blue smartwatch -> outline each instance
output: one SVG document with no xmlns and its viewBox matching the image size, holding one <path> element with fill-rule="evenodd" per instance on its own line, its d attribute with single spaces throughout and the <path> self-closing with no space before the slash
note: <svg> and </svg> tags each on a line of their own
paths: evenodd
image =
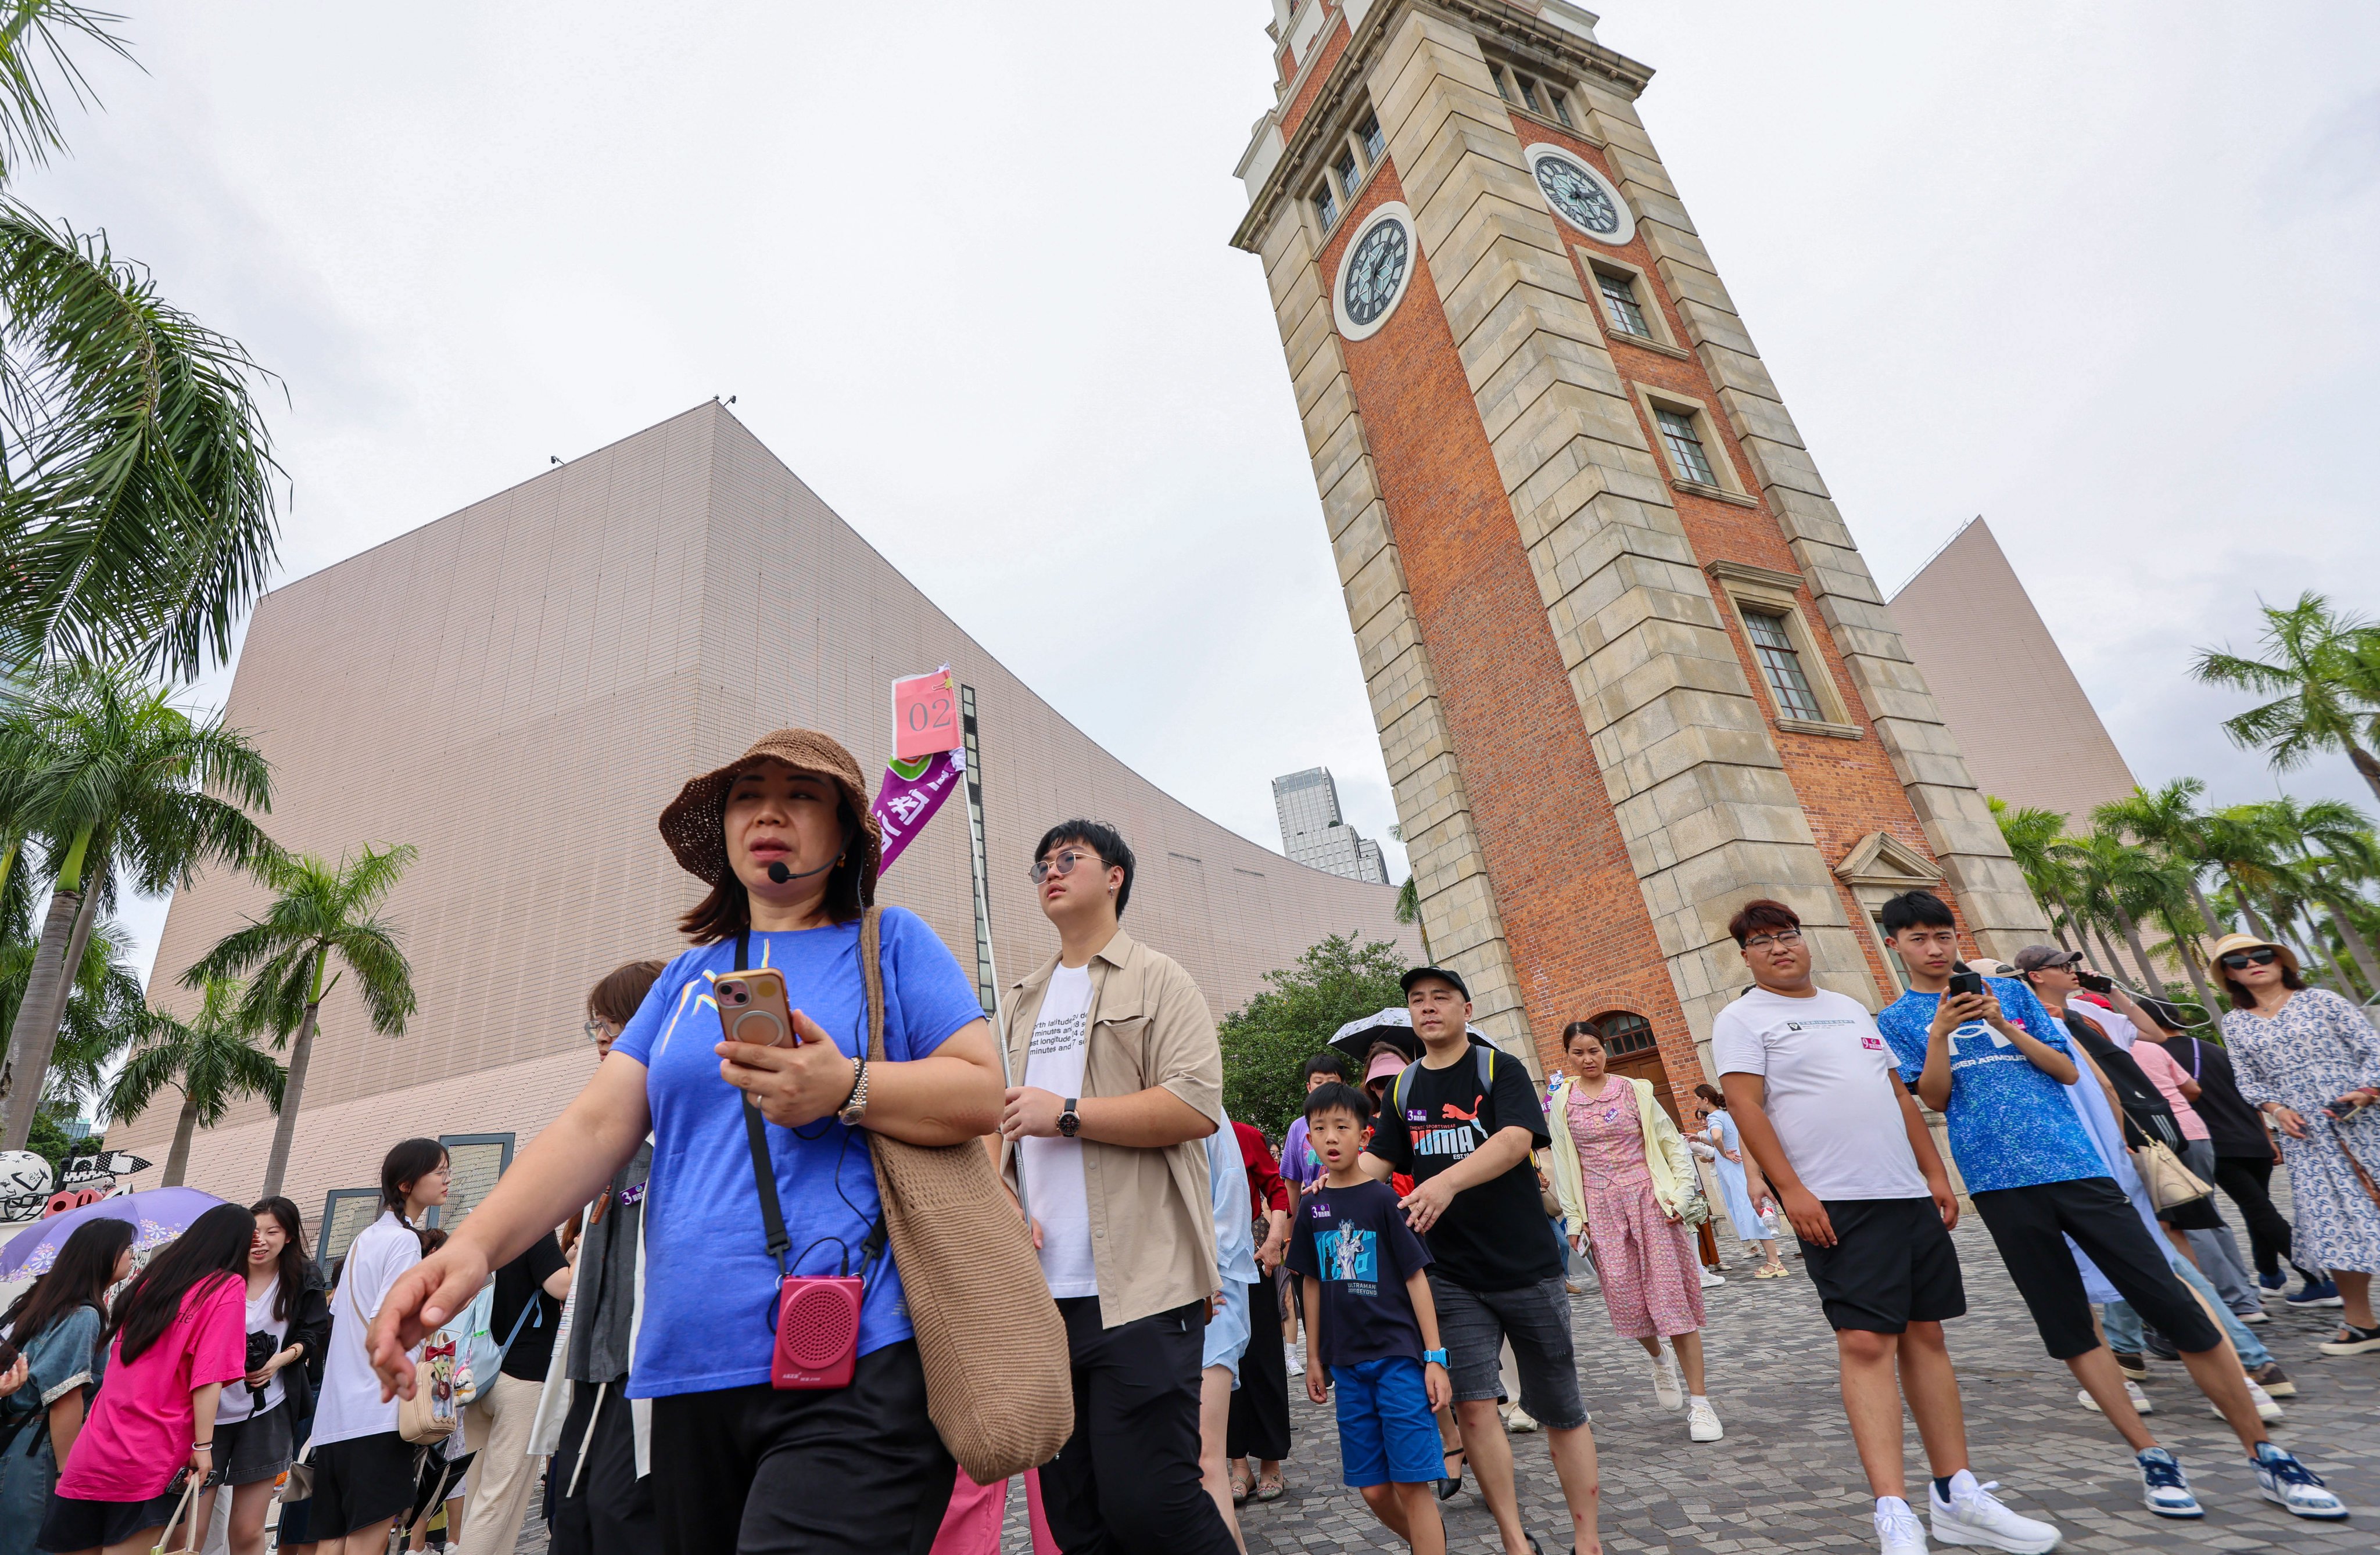
<svg viewBox="0 0 2380 1555">
<path fill-rule="evenodd" d="M 1423 1358 L 1426 1365 L 1434 1363 L 1443 1367 L 1448 1366 L 1448 1353 L 1444 1348 L 1426 1350 Z"/>
</svg>

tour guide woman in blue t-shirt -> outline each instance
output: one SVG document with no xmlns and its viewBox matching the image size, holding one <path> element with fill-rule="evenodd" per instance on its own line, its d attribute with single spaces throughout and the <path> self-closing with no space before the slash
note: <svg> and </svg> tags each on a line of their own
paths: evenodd
<svg viewBox="0 0 2380 1555">
<path fill-rule="evenodd" d="M 868 1272 L 853 1382 L 840 1390 L 776 1392 L 769 1382 L 778 1271 L 767 1247 L 742 1108 L 759 1103 L 798 1274 L 856 1273 L 880 1207 L 865 1129 L 929 1147 L 955 1144 L 996 1130 L 1003 1094 L 996 1053 L 972 983 L 922 921 L 896 908 L 882 914 L 885 1061 L 857 1071 L 867 1043 L 857 922 L 877 885 L 880 841 L 854 757 L 826 734 L 781 729 L 728 765 L 688 782 L 660 823 L 679 862 L 712 888 L 681 923 L 695 946 L 671 963 L 572 1106 L 531 1144 L 443 1248 L 407 1272 L 388 1296 L 372 1331 L 372 1359 L 387 1388 L 411 1390 L 406 1348 L 468 1302 L 486 1276 L 597 1195 L 650 1131 L 654 1151 L 645 1203 L 645 1301 L 626 1393 L 654 1400 L 650 1465 L 664 1551 L 928 1551 L 947 1501 L 955 1466 L 929 1419 L 924 1378 L 890 1253 Z M 750 963 L 783 971 L 800 1044 L 775 1049 L 722 1042 L 710 982 L 736 967 L 737 935 L 748 931 Z"/>
</svg>

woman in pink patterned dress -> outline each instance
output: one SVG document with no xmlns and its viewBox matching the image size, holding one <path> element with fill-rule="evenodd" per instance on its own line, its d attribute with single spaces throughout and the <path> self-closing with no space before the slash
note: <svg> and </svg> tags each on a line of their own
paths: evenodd
<svg viewBox="0 0 2380 1555">
<path fill-rule="evenodd" d="M 1653 1361 L 1657 1399 L 1667 1409 L 1687 1404 L 1690 1440 L 1718 1441 L 1724 1431 L 1706 1395 L 1701 1330 L 1706 1322 L 1699 1265 L 1685 1212 L 1700 1197 L 1699 1178 L 1682 1138 L 1645 1081 L 1610 1075 L 1601 1036 L 1591 1024 L 1579 1020 L 1562 1034 L 1570 1072 L 1548 1099 L 1554 1179 L 1574 1244 L 1592 1251 L 1615 1332 L 1640 1343 Z M 1663 1336 L 1670 1339 L 1675 1361 L 1660 1346 Z"/>
</svg>

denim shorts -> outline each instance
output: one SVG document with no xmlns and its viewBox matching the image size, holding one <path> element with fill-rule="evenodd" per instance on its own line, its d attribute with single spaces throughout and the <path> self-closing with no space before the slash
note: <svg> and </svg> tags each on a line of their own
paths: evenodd
<svg viewBox="0 0 2380 1555">
<path fill-rule="evenodd" d="M 1407 1356 L 1392 1356 L 1330 1368 L 1342 1450 L 1343 1484 L 1358 1489 L 1385 1484 L 1435 1483 L 1445 1473 L 1440 1437 L 1427 1400 L 1423 1364 Z"/>
<path fill-rule="evenodd" d="M 1571 1429 L 1589 1422 L 1579 1389 L 1572 1335 L 1570 1300 L 1560 1274 L 1513 1290 L 1475 1293 L 1441 1277 L 1433 1267 L 1427 1272 L 1442 1344 L 1448 1351 L 1453 1398 L 1458 1403 L 1501 1398 L 1500 1351 L 1505 1340 L 1511 1341 L 1519 1378 L 1522 1407 L 1548 1429 Z"/>
</svg>

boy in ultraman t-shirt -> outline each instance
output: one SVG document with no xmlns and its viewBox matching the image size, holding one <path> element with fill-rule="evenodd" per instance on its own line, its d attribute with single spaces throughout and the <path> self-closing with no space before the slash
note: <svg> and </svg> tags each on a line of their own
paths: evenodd
<svg viewBox="0 0 2380 1555">
<path fill-rule="evenodd" d="M 1305 1111 L 1309 1144 L 1327 1173 L 1301 1202 L 1286 1263 L 1305 1278 L 1304 1305 L 1308 1332 L 1306 1393 L 1318 1405 L 1335 1386 L 1344 1482 L 1359 1491 L 1379 1520 L 1420 1555 L 1442 1555 L 1447 1541 L 1434 1495 L 1443 1463 L 1433 1411 L 1451 1402 L 1451 1391 L 1427 1270 L 1431 1256 L 1407 1224 L 1392 1188 L 1368 1176 L 1358 1163 L 1370 1107 L 1363 1092 L 1340 1081 L 1312 1090 Z"/>
<path fill-rule="evenodd" d="M 1962 1280 L 1949 1232 L 1959 1217 L 1958 1201 L 1921 1115 L 1896 1071 L 1895 1055 L 1864 1007 L 1815 985 L 1798 916 L 1783 903 L 1756 898 L 1739 910 L 1728 927 L 1756 985 L 1722 1011 L 1712 1028 L 1712 1046 L 1730 1115 L 1799 1235 L 1804 1263 L 1836 1332 L 1846 1415 L 1876 1501 L 1875 1525 L 1883 1555 L 1924 1555 L 1926 1531 L 1906 1501 L 1901 1422 L 1903 1397 L 1928 1446 L 1934 1480 L 1929 1496 L 1935 1538 L 2030 1555 L 2053 1549 L 2062 1537 L 2054 1525 L 2014 1514 L 1976 1480 L 1968 1462 L 1961 1401 L 1940 1325 L 1966 1311 Z"/>
</svg>

